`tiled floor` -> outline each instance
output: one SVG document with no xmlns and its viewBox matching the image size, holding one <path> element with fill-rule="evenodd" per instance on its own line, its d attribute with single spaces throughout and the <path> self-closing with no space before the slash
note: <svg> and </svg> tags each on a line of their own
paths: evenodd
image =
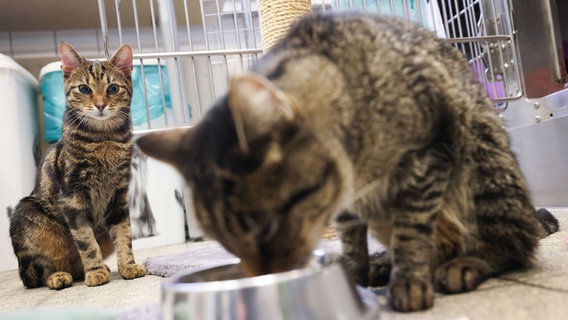
<svg viewBox="0 0 568 320">
<path fill-rule="evenodd" d="M 377 290 L 377 296 L 382 306 L 379 318 L 384 320 L 429 319 L 459 320 L 490 319 L 518 320 L 529 319 L 568 319 L 568 209 L 555 212 L 561 223 L 561 231 L 542 240 L 537 259 L 537 266 L 529 270 L 514 272 L 486 282 L 473 292 L 455 295 L 437 295 L 434 308 L 423 312 L 403 314 L 390 311 L 385 305 L 384 290 Z M 135 310 L 136 317 L 130 319 L 156 319 L 160 300 L 160 284 L 163 279 L 154 275 L 129 281 L 122 280 L 114 270 L 111 283 L 100 287 L 88 288 L 81 282 L 74 284 L 72 288 L 56 291 L 43 288 L 28 290 L 23 288 L 16 271 L 0 272 L 0 319 L 44 319 L 46 315 L 45 310 L 52 312 L 77 312 L 91 317 L 80 319 L 110 319 L 117 314 L 124 316 L 126 310 Z M 210 242 L 189 243 L 165 247 L 136 251 L 137 261 L 144 261 L 146 257 L 186 251 L 217 244 Z M 7 313 L 15 311 L 21 316 L 23 311 L 26 318 L 9 317 Z M 76 319 L 76 314 L 64 318 L 61 313 L 57 313 L 55 319 Z M 42 314 L 28 314 L 29 310 L 41 310 Z M 111 268 L 116 264 L 109 262 Z"/>
</svg>

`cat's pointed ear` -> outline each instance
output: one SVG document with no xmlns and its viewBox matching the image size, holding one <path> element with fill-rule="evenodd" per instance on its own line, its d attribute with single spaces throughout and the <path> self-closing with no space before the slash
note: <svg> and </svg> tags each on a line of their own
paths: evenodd
<svg viewBox="0 0 568 320">
<path fill-rule="evenodd" d="M 189 149 L 189 143 L 191 136 L 193 133 L 193 128 L 180 128 L 178 129 L 170 129 L 159 131 L 153 131 L 144 135 L 136 140 L 136 143 L 141 150 L 149 156 L 170 164 L 177 168 L 181 168 L 186 158 L 185 152 Z"/>
<path fill-rule="evenodd" d="M 268 133 L 272 130 L 277 123 L 295 118 L 291 100 L 278 88 L 267 79 L 259 75 L 248 73 L 239 76 L 235 76 L 231 79 L 228 97 L 228 101 L 235 125 L 239 142 L 239 146 L 243 152 L 249 152 L 249 141 Z"/>
<path fill-rule="evenodd" d="M 65 42 L 60 42 L 61 67 L 64 76 L 67 76 L 80 65 L 84 62 L 84 58 L 82 58 L 72 46 Z"/>
<path fill-rule="evenodd" d="M 113 55 L 110 60 L 110 62 L 120 69 L 125 75 L 129 76 L 132 71 L 133 60 L 132 55 L 132 49 L 129 45 L 125 44 L 120 47 Z"/>
</svg>

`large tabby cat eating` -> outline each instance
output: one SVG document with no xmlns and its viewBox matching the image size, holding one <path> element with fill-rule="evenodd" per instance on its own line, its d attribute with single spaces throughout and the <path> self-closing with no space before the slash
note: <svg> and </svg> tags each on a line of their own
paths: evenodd
<svg viewBox="0 0 568 320">
<path fill-rule="evenodd" d="M 146 270 L 135 262 L 132 250 L 127 193 L 130 177 L 130 167 L 133 143 L 130 104 L 132 93 L 131 73 L 132 69 L 132 49 L 127 45 L 120 47 L 108 62 L 89 61 L 81 57 L 68 43 L 61 43 L 60 48 L 65 93 L 67 106 L 63 116 L 62 139 L 48 150 L 38 169 L 36 185 L 31 195 L 22 199 L 16 207 L 11 217 L 10 234 L 19 265 L 19 274 L 25 286 L 31 288 L 45 285 L 52 289 L 61 289 L 71 286 L 74 279 L 84 279 L 87 286 L 99 286 L 110 281 L 110 269 L 102 261 L 116 249 L 118 260 L 118 271 L 124 279 L 131 279 L 144 276 Z"/>
<path fill-rule="evenodd" d="M 305 17 L 293 25 L 287 35 L 246 74 L 232 77 L 229 90 L 195 127 L 148 134 L 137 141 L 143 152 L 174 165 L 185 178 L 192 191 L 195 213 L 203 229 L 241 259 L 242 267 L 248 276 L 288 270 L 304 266 L 330 218 L 334 217 L 343 245 L 344 260 L 361 284 L 374 284 L 376 275 L 371 270 L 366 242 L 367 229 L 390 249 L 392 266 L 387 294 L 394 310 L 409 311 L 428 308 L 433 305 L 434 291 L 456 293 L 472 290 L 487 278 L 509 269 L 530 264 L 540 237 L 557 230 L 557 221 L 546 211 L 538 217 L 502 124 L 486 94 L 474 79 L 462 54 L 449 44 L 417 26 L 390 18 L 348 13 L 318 13 Z"/>
</svg>

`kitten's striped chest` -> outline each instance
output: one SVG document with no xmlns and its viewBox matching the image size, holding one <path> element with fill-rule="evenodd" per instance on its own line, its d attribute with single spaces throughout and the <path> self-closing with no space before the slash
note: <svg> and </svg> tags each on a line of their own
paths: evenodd
<svg viewBox="0 0 568 320">
<path fill-rule="evenodd" d="M 91 160 L 94 166 L 93 169 L 103 171 L 113 171 L 118 170 L 123 171 L 125 167 L 130 165 L 132 149 L 132 142 L 103 141 L 105 142 L 101 142 L 88 144 L 84 147 L 88 151 L 88 156 Z"/>
<path fill-rule="evenodd" d="M 127 188 L 130 175 L 130 168 L 132 144 L 130 141 L 123 143 L 114 141 L 92 142 L 84 142 L 67 145 L 62 156 L 65 178 L 65 184 L 68 186 L 72 185 L 77 188 L 85 191 L 89 204 L 93 211 L 95 220 L 100 220 L 106 211 L 108 205 L 117 192 L 122 189 Z"/>
</svg>

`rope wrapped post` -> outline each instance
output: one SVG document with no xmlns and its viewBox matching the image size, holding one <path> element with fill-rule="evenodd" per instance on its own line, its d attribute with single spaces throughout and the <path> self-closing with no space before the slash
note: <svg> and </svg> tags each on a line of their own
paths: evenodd
<svg viewBox="0 0 568 320">
<path fill-rule="evenodd" d="M 312 7 L 311 0 L 259 0 L 259 16 L 263 49 L 265 52 L 272 48 L 276 43 L 287 31 L 291 23 L 298 18 L 303 15 L 310 12 Z"/>
</svg>

